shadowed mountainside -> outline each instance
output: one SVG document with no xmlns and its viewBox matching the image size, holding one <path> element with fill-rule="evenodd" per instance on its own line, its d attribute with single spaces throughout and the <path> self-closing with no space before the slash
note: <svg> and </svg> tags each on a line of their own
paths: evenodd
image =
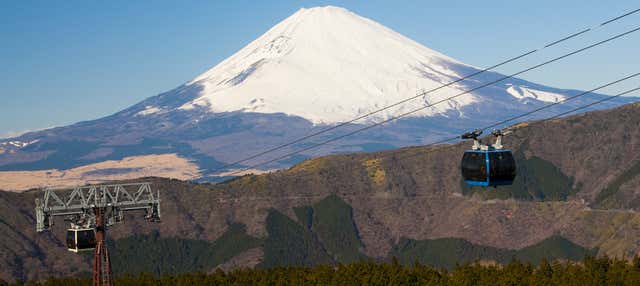
<svg viewBox="0 0 640 286">
<path fill-rule="evenodd" d="M 562 255 L 549 253 L 550 257 L 572 259 L 595 248 L 598 254 L 631 257 L 640 251 L 640 215 L 634 211 L 639 207 L 640 178 L 637 171 L 640 151 L 640 104 L 632 104 L 611 110 L 594 112 L 562 119 L 535 122 L 516 126 L 514 134 L 505 138 L 505 143 L 517 154 L 520 173 L 516 186 L 484 189 L 467 189 L 462 187 L 458 168 L 462 151 L 469 146 L 468 142 L 452 145 L 413 147 L 381 152 L 329 156 L 305 161 L 289 169 L 261 175 L 248 175 L 220 184 L 197 184 L 168 179 L 148 178 L 162 194 L 163 223 L 150 225 L 138 217 L 126 216 L 126 223 L 109 229 L 109 236 L 115 240 L 117 250 L 120 240 L 146 241 L 141 235 L 153 235 L 157 231 L 156 239 L 195 240 L 180 247 L 194 247 L 198 242 L 214 259 L 187 263 L 208 269 L 218 266 L 231 268 L 243 265 L 272 266 L 282 263 L 305 265 L 353 261 L 364 258 L 383 259 L 394 253 L 406 261 L 420 259 L 446 268 L 453 260 L 437 260 L 438 255 L 429 245 L 439 241 L 455 249 L 462 249 L 460 259 L 504 261 L 514 255 L 537 261 L 544 252 L 534 247 L 545 241 L 545 249 L 562 250 Z M 65 223 L 59 219 L 52 234 L 35 234 L 33 204 L 37 191 L 22 193 L 0 192 L 0 246 L 1 278 L 7 280 L 18 277 L 33 279 L 72 274 L 80 275 L 90 269 L 88 258 L 67 252 L 63 248 Z M 231 254 L 216 249 L 224 235 L 243 238 L 230 240 L 247 242 L 231 248 Z M 194 253 L 184 249 L 177 253 Z"/>
</svg>

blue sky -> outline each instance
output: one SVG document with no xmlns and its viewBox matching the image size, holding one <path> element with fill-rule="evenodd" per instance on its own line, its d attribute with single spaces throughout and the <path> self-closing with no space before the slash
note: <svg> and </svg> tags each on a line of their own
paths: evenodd
<svg viewBox="0 0 640 286">
<path fill-rule="evenodd" d="M 433 49 L 472 65 L 485 67 L 625 12 L 639 8 L 638 1 L 570 1 L 0 1 L 0 137 L 10 136 L 24 131 L 64 125 L 84 120 L 94 119 L 114 113 L 143 99 L 173 88 L 191 79 L 224 59 L 300 8 L 329 5 L 340 6 L 381 23 Z M 640 32 L 618 41 L 523 76 L 527 80 L 562 88 L 590 89 L 600 84 L 637 72 L 640 67 Z M 607 37 L 640 26 L 640 12 L 612 25 L 499 70 L 504 73 L 514 72 L 547 59 Z M 640 80 L 610 89 L 608 93 L 640 85 Z"/>
</svg>

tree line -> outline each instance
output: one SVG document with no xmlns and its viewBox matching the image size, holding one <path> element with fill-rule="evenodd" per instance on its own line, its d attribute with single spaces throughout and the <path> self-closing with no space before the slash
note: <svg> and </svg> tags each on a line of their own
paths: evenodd
<svg viewBox="0 0 640 286">
<path fill-rule="evenodd" d="M 339 264 L 335 266 L 323 265 L 312 267 L 278 267 L 266 269 L 240 269 L 228 272 L 217 269 L 209 273 L 190 273 L 175 275 L 165 275 L 158 277 L 148 273 L 133 275 L 126 274 L 116 278 L 116 285 L 168 285 L 329 285 L 428 285 L 432 286 L 445 285 L 475 286 L 492 285 L 529 285 L 533 286 L 552 285 L 562 286 L 567 285 L 575 286 L 606 285 L 640 285 L 640 258 L 636 257 L 632 260 L 614 259 L 607 257 L 596 258 L 589 255 L 580 262 L 565 262 L 555 261 L 551 263 L 544 259 L 538 266 L 516 260 L 503 265 L 487 263 L 474 263 L 459 265 L 450 271 L 416 263 L 412 265 L 404 266 L 394 259 L 390 263 L 362 262 Z M 52 278 L 42 281 L 33 281 L 25 283 L 18 281 L 11 284 L 0 280 L 0 285 L 59 286 L 57 285 L 74 286 L 92 285 L 90 278 L 68 277 L 64 278 Z"/>
</svg>

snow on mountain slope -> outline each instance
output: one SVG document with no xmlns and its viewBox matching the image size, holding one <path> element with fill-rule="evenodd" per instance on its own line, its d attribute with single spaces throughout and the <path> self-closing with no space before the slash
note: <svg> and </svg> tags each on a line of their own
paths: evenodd
<svg viewBox="0 0 640 286">
<path fill-rule="evenodd" d="M 194 79 L 174 89 L 146 99 L 113 115 L 94 120 L 24 134 L 18 137 L 0 140 L 0 171 L 32 171 L 56 169 L 65 170 L 111 160 L 121 160 L 128 157 L 164 154 L 175 154 L 196 164 L 205 181 L 225 174 L 219 167 L 324 129 L 329 125 L 342 122 L 415 96 L 418 92 L 437 88 L 471 74 L 475 76 L 367 118 L 365 122 L 342 127 L 243 163 L 247 166 L 276 158 L 275 162 L 260 168 L 273 169 L 287 167 L 310 157 L 336 153 L 370 151 L 430 143 L 509 118 L 580 93 L 580 91 L 553 88 L 490 71 L 480 73 L 478 68 L 462 63 L 415 42 L 373 21 L 337 7 L 322 7 L 300 10 L 230 57 Z M 470 90 L 474 91 L 379 127 L 345 137 L 316 149 L 307 150 L 290 158 L 277 159 L 284 154 L 351 132 L 369 121 L 380 121 Z M 606 97 L 598 94 L 589 94 L 519 120 L 538 119 L 551 116 Z M 614 107 L 634 100 L 618 98 L 591 108 L 598 109 Z"/>
<path fill-rule="evenodd" d="M 328 6 L 308 9 L 301 9 L 229 58 L 193 80 L 187 85 L 200 85 L 202 90 L 197 98 L 181 106 L 180 110 L 189 110 L 198 107 L 205 107 L 214 112 L 244 111 L 262 113 L 282 113 L 303 117 L 313 122 L 330 124 L 344 121 L 415 95 L 421 89 L 435 88 L 463 76 L 448 68 L 448 64 L 464 65 L 455 60 L 421 45 L 371 20 L 359 16 L 342 8 Z M 414 116 L 428 116 L 473 103 L 478 100 L 472 95 L 465 95 L 457 98 L 443 109 L 427 109 Z M 378 114 L 368 119 L 373 120 L 385 119 L 397 113 L 414 109 L 424 105 L 424 100 L 415 100 L 397 109 Z M 451 86 L 429 96 L 429 101 L 435 101 L 462 92 L 460 86 Z"/>
<path fill-rule="evenodd" d="M 163 109 L 157 107 L 151 106 L 147 106 L 145 109 L 136 113 L 137 116 L 142 116 L 146 115 L 155 114 L 162 112 L 163 112 Z"/>
<path fill-rule="evenodd" d="M 534 99 L 545 102 L 558 102 L 563 100 L 567 97 L 560 94 L 532 89 L 524 86 L 510 86 L 507 90 L 507 92 L 516 98 L 521 99 L 530 99 L 528 98 Z"/>
</svg>

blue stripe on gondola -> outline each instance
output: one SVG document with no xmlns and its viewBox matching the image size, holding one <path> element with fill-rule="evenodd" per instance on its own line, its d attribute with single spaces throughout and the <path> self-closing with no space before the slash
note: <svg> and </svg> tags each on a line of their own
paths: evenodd
<svg viewBox="0 0 640 286">
<path fill-rule="evenodd" d="M 489 185 L 490 185 L 490 164 L 488 152 L 485 152 L 484 157 L 485 157 L 486 177 L 486 184 Z"/>
<path fill-rule="evenodd" d="M 481 186 L 485 187 L 489 186 L 489 183 L 485 181 L 475 181 L 465 180 L 465 183 L 469 185 L 476 186 Z"/>
<path fill-rule="evenodd" d="M 490 163 L 488 154 L 491 153 L 508 152 L 512 151 L 509 149 L 502 149 L 498 150 L 465 150 L 464 153 L 481 153 L 485 155 L 486 171 L 486 181 L 482 181 L 464 180 L 465 183 L 472 186 L 479 186 L 484 187 L 495 186 L 508 185 L 512 185 L 513 181 L 490 181 Z"/>
</svg>

